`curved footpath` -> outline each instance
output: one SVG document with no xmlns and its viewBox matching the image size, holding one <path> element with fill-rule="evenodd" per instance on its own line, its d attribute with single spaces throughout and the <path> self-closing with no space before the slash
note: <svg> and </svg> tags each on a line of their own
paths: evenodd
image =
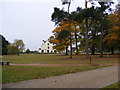
<svg viewBox="0 0 120 90">
<path fill-rule="evenodd" d="M 109 66 L 111 67 L 107 67 L 93 70 L 81 72 L 69 74 L 62 75 L 58 76 L 50 77 L 42 79 L 37 79 L 24 81 L 13 83 L 3 84 L 3 88 L 101 88 L 114 83 L 118 82 L 118 66 Z"/>
</svg>

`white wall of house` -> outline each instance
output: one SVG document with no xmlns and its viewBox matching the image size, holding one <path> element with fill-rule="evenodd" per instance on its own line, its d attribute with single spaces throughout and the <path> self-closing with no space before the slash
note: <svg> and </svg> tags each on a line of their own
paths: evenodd
<svg viewBox="0 0 120 90">
<path fill-rule="evenodd" d="M 42 46 L 39 48 L 38 53 L 55 53 L 55 49 L 53 49 L 53 45 L 54 47 L 53 43 L 51 43 L 47 40 L 48 41 L 43 41 Z"/>
</svg>

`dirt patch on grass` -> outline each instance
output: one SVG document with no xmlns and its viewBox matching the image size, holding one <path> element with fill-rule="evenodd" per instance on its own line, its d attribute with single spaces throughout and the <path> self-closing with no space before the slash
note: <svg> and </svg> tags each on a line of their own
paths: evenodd
<svg viewBox="0 0 120 90">
<path fill-rule="evenodd" d="M 88 66 L 88 64 L 11 64 L 9 65 L 18 66 Z"/>
<path fill-rule="evenodd" d="M 11 64 L 9 65 L 16 66 L 91 66 L 89 65 L 94 66 L 109 66 L 118 65 L 116 64 L 96 64 L 90 63 L 92 64 Z"/>
</svg>

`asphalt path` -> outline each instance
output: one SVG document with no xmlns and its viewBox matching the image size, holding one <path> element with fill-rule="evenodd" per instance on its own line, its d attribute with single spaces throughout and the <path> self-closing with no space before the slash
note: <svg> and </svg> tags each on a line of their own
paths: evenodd
<svg viewBox="0 0 120 90">
<path fill-rule="evenodd" d="M 38 79 L 23 81 L 13 83 L 3 84 L 3 88 L 101 88 L 114 83 L 118 82 L 118 66 L 109 66 L 111 67 L 107 67 L 93 70 L 80 72 L 76 73 L 62 75 L 58 76 L 50 77 L 42 79 Z"/>
</svg>

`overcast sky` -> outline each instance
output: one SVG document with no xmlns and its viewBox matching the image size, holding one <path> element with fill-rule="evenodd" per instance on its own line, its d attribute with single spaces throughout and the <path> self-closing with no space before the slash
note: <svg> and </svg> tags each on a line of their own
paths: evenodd
<svg viewBox="0 0 120 90">
<path fill-rule="evenodd" d="M 54 28 L 54 24 L 51 20 L 51 14 L 53 13 L 54 9 L 54 7 L 62 8 L 64 7 L 66 11 L 67 9 L 67 5 L 62 5 L 61 0 L 0 0 L 0 32 L 8 41 L 12 43 L 14 40 L 15 39 L 22 39 L 25 44 L 25 47 L 30 49 L 31 50 L 38 50 L 38 49 L 41 45 L 42 44 L 42 40 L 46 40 L 52 35 L 52 31 L 55 27 Z M 79 7 L 84 7 L 84 0 L 73 0 L 72 5 L 71 3 L 70 11 L 72 11 L 76 10 L 76 7 L 81 6 Z"/>
</svg>

